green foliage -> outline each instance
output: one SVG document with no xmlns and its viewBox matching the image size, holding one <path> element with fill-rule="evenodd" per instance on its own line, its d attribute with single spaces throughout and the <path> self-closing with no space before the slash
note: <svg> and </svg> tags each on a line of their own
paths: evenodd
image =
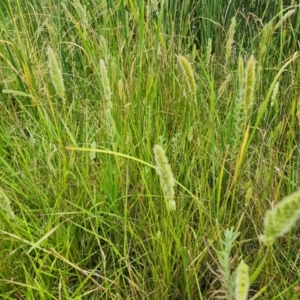
<svg viewBox="0 0 300 300">
<path fill-rule="evenodd" d="M 247 295 L 253 299 L 296 299 L 299 284 L 297 228 L 292 226 L 298 217 L 298 200 L 293 200 L 287 208 L 277 202 L 298 189 L 300 176 L 299 133 L 300 100 L 299 96 L 300 62 L 297 51 L 299 36 L 299 5 L 294 1 L 228 1 L 80 0 L 44 1 L 2 0 L 0 4 L 0 77 L 1 81 L 0 126 L 0 299 L 212 299 L 216 296 L 245 299 Z M 265 234 L 263 241 L 272 246 L 272 251 L 260 244 L 259 233 Z M 273 221 L 278 219 L 287 226 L 282 232 Z M 155 174 L 161 162 L 166 171 L 160 170 L 160 177 Z"/>
</svg>

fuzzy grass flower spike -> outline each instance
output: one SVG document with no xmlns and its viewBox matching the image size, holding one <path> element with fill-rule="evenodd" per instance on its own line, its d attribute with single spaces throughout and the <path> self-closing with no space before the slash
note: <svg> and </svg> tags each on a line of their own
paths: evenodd
<svg viewBox="0 0 300 300">
<path fill-rule="evenodd" d="M 249 268 L 248 265 L 242 260 L 239 265 L 237 269 L 236 282 L 235 295 L 235 299 L 238 300 L 246 300 L 248 295 L 249 285 L 250 287 L 249 270 L 248 272 Z"/>
<path fill-rule="evenodd" d="M 14 219 L 15 217 L 15 215 L 11 207 L 10 199 L 8 197 L 5 193 L 3 189 L 0 188 L 0 207 L 7 215 L 9 219 Z"/>
<path fill-rule="evenodd" d="M 235 35 L 236 20 L 234 16 L 231 20 L 230 28 L 229 29 L 228 34 L 228 38 L 226 44 L 226 50 L 225 57 L 226 65 L 229 61 L 230 57 L 231 57 L 233 48 L 232 49 L 234 42 L 234 33 Z"/>
<path fill-rule="evenodd" d="M 107 69 L 105 63 L 103 59 L 100 59 L 100 74 L 102 82 L 104 93 L 105 98 L 108 103 L 111 101 L 111 93 L 110 82 L 108 76 Z"/>
<path fill-rule="evenodd" d="M 196 94 L 197 86 L 195 80 L 194 73 L 191 65 L 187 58 L 181 55 L 179 55 L 178 58 L 178 62 L 182 70 L 188 86 L 190 92 L 194 97 Z"/>
<path fill-rule="evenodd" d="M 56 92 L 60 98 L 64 100 L 65 98 L 65 88 L 63 79 L 62 74 L 62 72 L 60 68 L 54 52 L 52 48 L 50 46 L 47 51 L 48 61 L 48 62 L 50 73 L 51 80 Z"/>
<path fill-rule="evenodd" d="M 281 237 L 291 229 L 299 218 L 300 216 L 300 189 L 298 191 L 286 197 L 281 201 L 275 205 L 273 209 L 267 212 L 264 221 L 264 235 L 260 236 L 260 240 L 267 246 L 272 246 L 276 238 Z"/>
<path fill-rule="evenodd" d="M 163 189 L 165 197 L 167 201 L 168 209 L 172 211 L 176 211 L 176 203 L 174 199 L 175 194 L 174 190 L 175 182 L 173 174 L 167 158 L 165 152 L 161 146 L 159 145 L 155 145 L 153 149 L 155 161 L 156 163 L 156 171 L 158 174 L 160 178 L 161 185 Z"/>
<path fill-rule="evenodd" d="M 206 66 L 209 66 L 211 60 L 212 46 L 212 39 L 210 38 L 209 37 L 207 46 L 206 51 Z"/>
<path fill-rule="evenodd" d="M 245 115 L 249 118 L 252 112 L 252 108 L 254 101 L 255 80 L 256 79 L 255 70 L 256 61 L 253 55 L 251 55 L 247 63 L 247 66 L 245 74 L 245 93 L 244 97 L 245 101 Z"/>
</svg>

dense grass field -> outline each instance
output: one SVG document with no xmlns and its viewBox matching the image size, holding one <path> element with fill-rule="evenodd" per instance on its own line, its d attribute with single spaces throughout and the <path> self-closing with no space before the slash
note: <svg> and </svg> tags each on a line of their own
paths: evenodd
<svg viewBox="0 0 300 300">
<path fill-rule="evenodd" d="M 252 1 L 161 0 L 0 0 L 0 299 L 155 299 L 186 300 L 207 299 L 300 299 L 300 250 L 299 227 L 300 195 L 298 191 L 300 179 L 300 68 L 300 4 L 293 0 Z"/>
</svg>

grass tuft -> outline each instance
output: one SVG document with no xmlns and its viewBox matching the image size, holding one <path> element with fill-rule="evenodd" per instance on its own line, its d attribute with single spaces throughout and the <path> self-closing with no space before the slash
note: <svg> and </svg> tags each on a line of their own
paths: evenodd
<svg viewBox="0 0 300 300">
<path fill-rule="evenodd" d="M 299 191 L 300 173 L 299 139 L 300 109 L 299 87 L 300 77 L 299 53 L 300 7 L 295 1 L 233 1 L 156 1 L 150 0 L 106 1 L 0 0 L 0 258 L 0 299 L 80 299 L 84 300 L 97 299 L 188 299 L 299 299 L 298 251 L 300 244 L 295 224 L 299 215 Z"/>
</svg>

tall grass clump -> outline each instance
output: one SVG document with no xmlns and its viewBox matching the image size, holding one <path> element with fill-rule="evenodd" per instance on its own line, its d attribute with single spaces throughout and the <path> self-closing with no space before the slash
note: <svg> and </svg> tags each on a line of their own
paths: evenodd
<svg viewBox="0 0 300 300">
<path fill-rule="evenodd" d="M 187 0 L 169 1 L 81 1 L 77 0 L 51 1 L 1 0 L 0 5 L 0 264 L 0 299 L 133 299 L 209 299 L 298 299 L 300 282 L 297 265 L 300 243 L 298 236 L 300 164 L 299 145 L 300 102 L 299 97 L 300 69 L 298 47 L 300 5 L 294 1 L 200 1 Z"/>
</svg>

